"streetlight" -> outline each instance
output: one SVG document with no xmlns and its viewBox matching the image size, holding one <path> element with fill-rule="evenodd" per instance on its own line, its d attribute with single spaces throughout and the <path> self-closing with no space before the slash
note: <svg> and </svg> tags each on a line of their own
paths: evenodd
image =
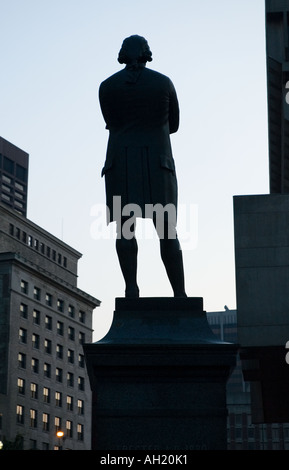
<svg viewBox="0 0 289 470">
<path fill-rule="evenodd" d="M 58 431 L 57 431 L 56 435 L 59 439 L 59 450 L 62 450 L 61 441 L 61 440 L 64 436 L 64 432 L 60 430 Z"/>
</svg>

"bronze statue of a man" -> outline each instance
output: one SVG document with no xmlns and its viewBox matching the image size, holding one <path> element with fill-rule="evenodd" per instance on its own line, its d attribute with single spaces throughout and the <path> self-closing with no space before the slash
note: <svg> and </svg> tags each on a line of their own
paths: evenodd
<svg viewBox="0 0 289 470">
<path fill-rule="evenodd" d="M 164 75 L 146 68 L 146 63 L 152 60 L 152 54 L 145 38 L 134 34 L 124 40 L 118 58 L 119 63 L 126 64 L 124 69 L 114 74 L 101 83 L 99 90 L 100 105 L 109 135 L 106 159 L 102 173 L 105 177 L 108 223 L 115 220 L 117 224 L 116 248 L 125 283 L 125 297 L 139 297 L 139 291 L 137 283 L 137 256 L 138 248 L 135 236 L 135 217 L 148 217 L 152 219 L 159 237 L 161 256 L 175 297 L 186 297 L 184 279 L 182 253 L 176 231 L 177 185 L 176 175 L 169 134 L 176 132 L 179 126 L 179 107 L 176 92 L 172 81 Z M 124 229 L 130 217 L 130 231 Z M 159 208 L 173 208 L 176 210 L 152 210 Z M 120 202 L 117 212 L 115 201 L 117 197 Z M 131 208 L 136 209 L 131 216 Z"/>
</svg>

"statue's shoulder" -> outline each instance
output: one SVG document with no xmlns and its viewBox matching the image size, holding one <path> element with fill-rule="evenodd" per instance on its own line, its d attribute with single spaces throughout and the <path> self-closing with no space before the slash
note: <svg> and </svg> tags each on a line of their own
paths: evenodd
<svg viewBox="0 0 289 470">
<path fill-rule="evenodd" d="M 122 76 L 124 76 L 124 69 L 113 74 L 104 80 L 100 83 L 100 88 L 104 88 L 107 86 L 109 86 L 115 82 L 119 82 Z"/>
<path fill-rule="evenodd" d="M 157 83 L 164 85 L 164 86 L 167 85 L 167 87 L 171 87 L 172 83 L 171 79 L 166 75 L 157 71 L 147 68 L 145 68 L 143 73 L 146 77 L 148 79 Z"/>
</svg>

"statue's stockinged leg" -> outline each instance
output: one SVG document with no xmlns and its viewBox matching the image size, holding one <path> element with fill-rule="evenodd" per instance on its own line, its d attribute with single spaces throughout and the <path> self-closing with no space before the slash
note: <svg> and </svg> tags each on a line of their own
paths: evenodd
<svg viewBox="0 0 289 470">
<path fill-rule="evenodd" d="M 121 226 L 117 226 L 117 230 L 116 249 L 122 273 L 124 278 L 125 284 L 125 296 L 133 298 L 139 297 L 139 289 L 137 283 L 137 261 L 138 247 L 137 242 L 134 235 L 129 239 L 124 236 L 122 232 L 122 228 L 123 224 L 119 225 Z"/>
<path fill-rule="evenodd" d="M 174 297 L 186 297 L 184 275 L 183 260 L 181 247 L 177 235 L 175 224 L 164 221 L 154 220 L 154 224 L 160 240 L 160 247 L 161 257 L 174 293 Z"/>
<path fill-rule="evenodd" d="M 186 297 L 184 277 L 183 260 L 181 248 L 179 242 L 177 238 L 173 239 L 160 239 L 160 245 L 161 257 L 164 264 L 170 282 L 174 293 L 174 297 Z"/>
</svg>

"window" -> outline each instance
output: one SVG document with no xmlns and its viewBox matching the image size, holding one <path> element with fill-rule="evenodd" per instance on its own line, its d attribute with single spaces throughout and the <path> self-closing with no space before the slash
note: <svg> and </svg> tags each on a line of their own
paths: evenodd
<svg viewBox="0 0 289 470">
<path fill-rule="evenodd" d="M 10 159 L 9 158 L 4 156 L 3 159 L 3 169 L 7 172 L 13 175 L 14 175 L 14 161 Z"/>
<path fill-rule="evenodd" d="M 52 306 L 52 295 L 48 293 L 46 293 L 46 299 L 45 297 L 46 305 L 51 306 Z"/>
<path fill-rule="evenodd" d="M 44 347 L 45 353 L 50 354 L 51 354 L 52 348 L 52 344 L 50 340 L 46 339 L 44 341 Z"/>
<path fill-rule="evenodd" d="M 72 397 L 68 395 L 67 396 L 67 410 L 69 411 L 73 411 L 73 397 Z"/>
<path fill-rule="evenodd" d="M 38 399 L 38 385 L 34 383 L 32 383 L 30 384 L 31 398 L 36 399 Z"/>
<path fill-rule="evenodd" d="M 82 377 L 78 377 L 78 389 L 82 391 L 84 391 L 85 385 L 84 386 L 85 381 L 84 383 L 84 378 Z"/>
<path fill-rule="evenodd" d="M 43 431 L 49 431 L 50 423 L 49 424 L 50 418 L 49 420 L 50 416 L 46 413 L 43 413 L 42 418 L 42 427 Z"/>
<path fill-rule="evenodd" d="M 54 421 L 55 425 L 55 432 L 56 432 L 61 429 L 61 418 L 56 416 Z"/>
<path fill-rule="evenodd" d="M 15 183 L 15 188 L 16 188 L 21 191 L 24 191 L 24 186 L 23 185 L 16 182 Z"/>
<path fill-rule="evenodd" d="M 73 426 L 71 421 L 67 420 L 66 423 L 66 435 L 68 438 L 72 438 L 73 436 Z"/>
<path fill-rule="evenodd" d="M 57 333 L 62 336 L 63 336 L 64 328 L 64 326 L 62 322 L 58 321 L 57 324 Z"/>
<path fill-rule="evenodd" d="M 21 293 L 28 294 L 28 283 L 26 281 L 22 280 L 21 281 L 20 285 L 21 289 Z"/>
<path fill-rule="evenodd" d="M 44 387 L 43 390 L 43 401 L 46 403 L 50 403 L 50 389 L 46 387 Z"/>
<path fill-rule="evenodd" d="M 39 325 L 40 323 L 40 311 L 34 309 L 33 312 L 33 323 Z"/>
<path fill-rule="evenodd" d="M 78 359 L 79 367 L 84 368 L 85 364 L 84 354 L 83 356 L 83 354 L 79 354 Z"/>
<path fill-rule="evenodd" d="M 45 377 L 50 378 L 51 376 L 51 365 L 47 363 L 44 363 L 44 375 Z"/>
<path fill-rule="evenodd" d="M 58 368 L 56 368 L 56 381 L 58 382 L 62 382 L 62 378 L 63 374 L 62 369 Z"/>
<path fill-rule="evenodd" d="M 83 323 L 85 323 L 85 312 L 83 311 L 79 311 L 79 321 Z"/>
<path fill-rule="evenodd" d="M 85 342 L 85 334 L 83 332 L 79 332 L 79 344 L 84 344 Z"/>
<path fill-rule="evenodd" d="M 71 387 L 73 387 L 74 383 L 74 374 L 70 372 L 68 372 L 67 375 L 67 385 Z"/>
<path fill-rule="evenodd" d="M 37 450 L 37 441 L 33 439 L 30 439 L 29 442 L 30 442 L 29 449 L 32 450 Z"/>
<path fill-rule="evenodd" d="M 18 366 L 21 368 L 25 369 L 26 367 L 26 355 L 20 352 L 18 355 Z"/>
<path fill-rule="evenodd" d="M 18 392 L 19 394 L 24 395 L 25 393 L 25 380 L 21 378 L 18 378 L 17 382 Z"/>
<path fill-rule="evenodd" d="M 38 349 L 39 349 L 40 339 L 39 340 L 39 335 L 34 333 L 32 335 L 32 344 L 33 348 Z"/>
<path fill-rule="evenodd" d="M 56 406 L 61 407 L 62 405 L 62 393 L 57 391 L 55 393 L 55 402 Z"/>
<path fill-rule="evenodd" d="M 70 363 L 74 363 L 74 351 L 69 349 L 68 350 L 68 362 Z"/>
<path fill-rule="evenodd" d="M 21 317 L 26 318 L 27 320 L 28 314 L 28 308 L 26 304 L 21 303 L 20 306 L 20 313 Z"/>
<path fill-rule="evenodd" d="M 78 424 L 77 427 L 77 439 L 80 441 L 84 440 L 83 439 L 83 426 L 82 424 Z"/>
<path fill-rule="evenodd" d="M 84 413 L 84 404 L 83 400 L 80 400 L 79 398 L 78 403 L 78 413 L 79 415 L 83 415 Z"/>
<path fill-rule="evenodd" d="M 46 329 L 51 330 L 52 330 L 52 317 L 47 315 L 45 317 L 45 325 Z"/>
<path fill-rule="evenodd" d="M 74 306 L 70 305 L 68 307 L 68 315 L 72 318 L 74 318 L 75 314 L 75 310 Z"/>
<path fill-rule="evenodd" d="M 58 359 L 62 359 L 63 357 L 63 346 L 59 344 L 57 344 L 56 347 L 56 355 Z"/>
<path fill-rule="evenodd" d="M 34 299 L 40 301 L 41 297 L 41 291 L 38 287 L 34 287 Z"/>
<path fill-rule="evenodd" d="M 37 426 L 37 411 L 33 409 L 30 409 L 30 427 L 36 428 Z"/>
<path fill-rule="evenodd" d="M 75 332 L 74 328 L 69 326 L 68 329 L 68 337 L 70 340 L 74 340 L 75 338 Z"/>
<path fill-rule="evenodd" d="M 10 223 L 9 226 L 9 234 L 12 236 L 14 236 L 14 225 Z M 4 189 L 10 192 L 10 188 L 8 187 L 4 187 L 6 186 L 2 185 L 2 189 Z"/>
<path fill-rule="evenodd" d="M 31 366 L 32 370 L 34 373 L 38 373 L 39 371 L 39 360 L 35 358 L 32 358 L 31 362 Z"/>
<path fill-rule="evenodd" d="M 23 328 L 19 328 L 19 341 L 24 344 L 28 343 L 27 342 L 27 330 Z"/>
<path fill-rule="evenodd" d="M 21 181 L 25 182 L 27 177 L 27 169 L 21 165 L 20 166 L 17 162 L 16 164 L 16 178 L 21 180 Z"/>
<path fill-rule="evenodd" d="M 16 420 L 18 424 L 24 424 L 24 407 L 21 405 L 17 405 L 16 410 Z"/>
<path fill-rule="evenodd" d="M 64 301 L 60 299 L 58 299 L 57 302 L 57 310 L 61 312 L 65 311 L 64 310 Z"/>
</svg>

